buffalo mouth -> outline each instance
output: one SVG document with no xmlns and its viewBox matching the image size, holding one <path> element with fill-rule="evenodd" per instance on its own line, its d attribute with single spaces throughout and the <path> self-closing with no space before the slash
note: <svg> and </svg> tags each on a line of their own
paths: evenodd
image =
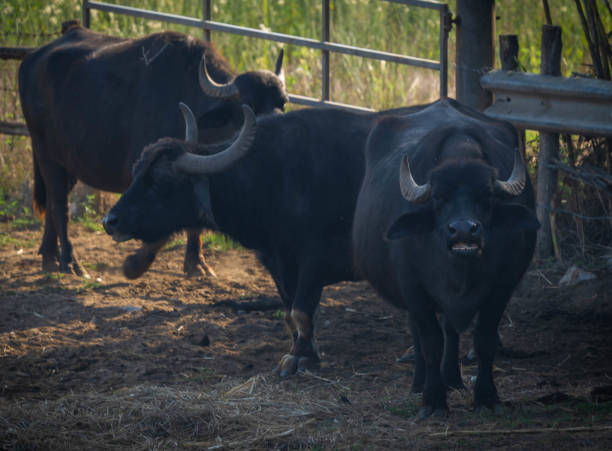
<svg viewBox="0 0 612 451">
<path fill-rule="evenodd" d="M 133 237 L 133 236 L 116 232 L 111 235 L 113 240 L 118 243 L 127 241 L 134 238 Z"/>
<path fill-rule="evenodd" d="M 480 243 L 459 241 L 454 243 L 450 246 L 450 250 L 453 255 L 462 256 L 478 256 L 482 255 L 482 248 Z"/>
</svg>

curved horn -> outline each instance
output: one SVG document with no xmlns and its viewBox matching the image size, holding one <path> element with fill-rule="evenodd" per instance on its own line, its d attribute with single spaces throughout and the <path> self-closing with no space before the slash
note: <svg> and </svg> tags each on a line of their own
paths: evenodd
<svg viewBox="0 0 612 451">
<path fill-rule="evenodd" d="M 226 99 L 240 94 L 238 88 L 233 81 L 226 84 L 220 84 L 214 81 L 210 76 L 207 70 L 205 52 L 202 56 L 202 62 L 199 67 L 199 83 L 202 90 L 208 96 L 217 98 Z"/>
<path fill-rule="evenodd" d="M 198 132 L 197 121 L 191 109 L 183 102 L 179 102 L 179 107 L 183 115 L 185 123 L 185 141 L 192 143 L 197 143 L 198 139 Z"/>
<path fill-rule="evenodd" d="M 211 175 L 225 170 L 247 154 L 251 149 L 256 133 L 256 120 L 255 115 L 251 108 L 244 104 L 242 107 L 244 118 L 244 123 L 237 139 L 226 149 L 216 154 L 204 156 L 191 153 L 186 153 L 182 155 L 174 162 L 174 166 L 179 170 L 185 173 L 196 175 Z"/>
<path fill-rule="evenodd" d="M 429 182 L 423 185 L 418 185 L 415 181 L 412 175 L 407 155 L 405 155 L 400 166 L 400 186 L 403 197 L 410 202 L 419 203 L 424 202 L 429 199 L 431 192 L 431 186 Z"/>
<path fill-rule="evenodd" d="M 526 181 L 526 170 L 521 156 L 517 149 L 515 151 L 514 162 L 512 172 L 509 178 L 505 181 L 495 180 L 495 188 L 498 193 L 514 196 L 516 196 L 520 194 L 524 188 Z"/>
</svg>

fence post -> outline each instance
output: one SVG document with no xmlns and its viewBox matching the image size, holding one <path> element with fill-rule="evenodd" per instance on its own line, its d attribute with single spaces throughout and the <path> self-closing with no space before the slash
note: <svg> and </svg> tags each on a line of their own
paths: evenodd
<svg viewBox="0 0 612 451">
<path fill-rule="evenodd" d="M 486 72 L 493 68 L 495 52 L 494 41 L 495 32 L 494 13 L 494 0 L 457 0 L 457 15 L 460 20 L 457 26 L 456 65 L 456 99 L 462 103 L 481 111 L 492 104 L 492 95 L 480 86 L 480 77 Z"/>
<path fill-rule="evenodd" d="M 502 71 L 520 71 L 518 61 L 519 45 L 518 36 L 512 34 L 502 35 L 499 36 L 499 51 Z M 518 133 L 519 149 L 524 161 L 526 161 L 526 146 L 525 129 L 517 129 Z"/>
<path fill-rule="evenodd" d="M 211 0 L 202 0 L 203 6 L 203 19 L 207 21 L 212 19 L 211 18 Z M 204 39 L 207 41 L 211 41 L 211 34 L 210 30 L 205 28 L 203 31 Z"/>
<path fill-rule="evenodd" d="M 322 93 L 322 99 L 320 100 L 326 101 L 330 100 L 330 92 L 329 83 L 330 79 L 329 72 L 330 52 L 327 50 L 322 50 L 322 87 L 321 85 Z M 322 29 L 321 40 L 325 42 L 330 40 L 330 7 L 329 0 L 322 0 Z"/>
<path fill-rule="evenodd" d="M 89 1 L 87 0 L 83 0 L 82 5 L 82 26 L 86 28 L 90 28 L 90 19 L 91 15 L 89 7 Z"/>
<path fill-rule="evenodd" d="M 537 256 L 542 259 L 558 255 L 554 234 L 554 219 L 551 214 L 551 207 L 557 186 L 557 171 L 551 167 L 551 163 L 558 158 L 559 150 L 559 135 L 550 133 L 540 133 L 540 150 L 538 155 L 537 176 L 536 213 L 541 225 L 538 235 L 537 244 Z M 560 76 L 560 61 L 562 44 L 561 37 L 561 27 L 544 24 L 542 28 L 541 55 L 541 63 L 540 72 L 544 75 Z"/>
</svg>

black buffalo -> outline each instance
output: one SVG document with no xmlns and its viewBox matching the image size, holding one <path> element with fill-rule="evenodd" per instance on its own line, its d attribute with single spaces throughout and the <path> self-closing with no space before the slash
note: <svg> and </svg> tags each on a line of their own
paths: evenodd
<svg viewBox="0 0 612 451">
<path fill-rule="evenodd" d="M 165 139 L 151 146 L 136 164 L 133 183 L 103 220 L 106 231 L 119 240 L 134 238 L 153 243 L 184 227 L 215 227 L 246 247 L 257 251 L 261 261 L 273 277 L 286 311 L 285 320 L 293 341 L 291 351 L 281 359 L 278 370 L 282 376 L 319 363 L 320 358 L 313 330 L 313 316 L 318 306 L 323 286 L 340 281 L 355 279 L 351 254 L 351 230 L 354 209 L 365 166 L 363 150 L 367 136 L 377 118 L 385 114 L 402 114 L 405 110 L 382 113 L 359 113 L 328 109 L 305 109 L 281 115 L 258 117 L 255 138 L 247 128 L 243 130 L 237 142 L 254 140 L 248 153 L 240 159 L 235 155 L 241 155 L 236 143 L 221 153 L 219 147 Z M 230 162 L 224 167 L 211 161 L 211 157 Z M 190 141 L 195 139 L 189 131 Z"/>
<path fill-rule="evenodd" d="M 423 392 L 423 407 L 419 413 L 420 418 L 447 411 L 446 387 L 463 387 L 458 360 L 458 335 L 477 317 L 474 335 L 474 345 L 478 358 L 478 375 L 474 392 L 475 405 L 496 408 L 500 404 L 492 375 L 493 358 L 497 347 L 497 327 L 510 296 L 526 269 L 532 257 L 538 223 L 534 213 L 533 191 L 517 147 L 517 131 L 509 124 L 493 120 L 452 100 L 440 100 L 422 111 L 402 117 L 382 120 L 369 136 L 366 151 L 366 171 L 356 208 L 353 229 L 353 247 L 356 269 L 390 302 L 410 312 L 411 331 L 415 342 L 416 365 L 412 388 L 416 392 Z"/>
<path fill-rule="evenodd" d="M 366 149 L 366 171 L 356 207 L 353 231 L 353 249 L 356 269 L 390 302 L 409 311 L 416 354 L 416 365 L 412 391 L 424 393 L 420 418 L 447 411 L 446 387 L 463 387 L 458 360 L 458 334 L 467 328 L 475 317 L 474 345 L 479 364 L 475 393 L 475 406 L 497 408 L 499 401 L 492 375 L 493 357 L 498 344 L 497 327 L 508 300 L 532 258 L 538 224 L 535 216 L 533 191 L 517 147 L 517 133 L 510 124 L 495 121 L 452 100 L 441 100 L 414 114 L 381 120 L 369 137 Z"/>
<path fill-rule="evenodd" d="M 164 136 L 177 137 L 182 135 L 183 123 L 176 106 L 179 101 L 190 102 L 198 117 L 198 126 L 206 131 L 200 135 L 212 140 L 229 138 L 240 128 L 242 119 L 241 104 L 249 104 L 257 115 L 282 111 L 287 100 L 283 82 L 277 75 L 281 73 L 282 53 L 277 62 L 276 74 L 268 71 L 253 71 L 237 75 L 211 44 L 177 32 L 164 32 L 137 39 L 127 39 L 102 35 L 72 23 L 61 37 L 31 53 L 23 61 L 19 69 L 19 88 L 22 107 L 32 140 L 34 175 L 34 206 L 41 216 L 46 214 L 44 233 L 40 251 L 45 272 L 55 270 L 58 259 L 61 272 L 84 273 L 73 252 L 68 235 L 68 219 L 67 197 L 77 178 L 94 188 L 116 192 L 125 192 L 132 179 L 132 167 L 146 145 Z M 151 244 L 126 260 L 123 271 L 131 278 L 140 276 L 152 262 L 162 242 Z M 185 272 L 198 275 L 208 268 L 200 252 L 200 230 L 190 231 L 185 259 Z M 58 252 L 58 236 L 62 248 Z"/>
</svg>

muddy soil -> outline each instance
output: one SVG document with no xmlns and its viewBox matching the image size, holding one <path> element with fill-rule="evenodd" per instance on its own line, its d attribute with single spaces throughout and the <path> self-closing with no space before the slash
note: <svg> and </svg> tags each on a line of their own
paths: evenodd
<svg viewBox="0 0 612 451">
<path fill-rule="evenodd" d="M 449 392 L 449 417 L 414 422 L 420 399 L 409 391 L 414 366 L 396 361 L 412 344 L 405 313 L 383 302 L 365 282 L 337 284 L 324 289 L 316 331 L 324 363 L 318 372 L 281 379 L 270 372 L 290 346 L 273 282 L 252 253 L 242 249 L 205 252 L 218 277 L 186 279 L 182 273 L 183 245 L 171 246 L 161 253 L 150 271 L 134 282 L 124 278 L 119 266 L 138 243 L 117 244 L 101 232 L 91 232 L 76 224 L 71 231 L 75 250 L 91 278 L 43 273 L 37 251 L 41 230 L 18 230 L 0 223 L 0 233 L 11 238 L 0 249 L 0 446 L 6 449 L 331 449 L 481 448 L 544 449 L 612 449 L 612 273 L 597 272 L 598 278 L 570 287 L 558 287 L 560 269 L 532 268 L 516 291 L 500 327 L 504 348 L 496 360 L 495 380 L 505 407 L 502 413 L 473 412 L 471 391 L 478 366 L 465 360 L 461 370 L 468 390 Z M 471 333 L 462 336 L 462 353 L 469 351 Z M 269 309 L 248 311 L 249 301 L 265 305 Z"/>
</svg>

